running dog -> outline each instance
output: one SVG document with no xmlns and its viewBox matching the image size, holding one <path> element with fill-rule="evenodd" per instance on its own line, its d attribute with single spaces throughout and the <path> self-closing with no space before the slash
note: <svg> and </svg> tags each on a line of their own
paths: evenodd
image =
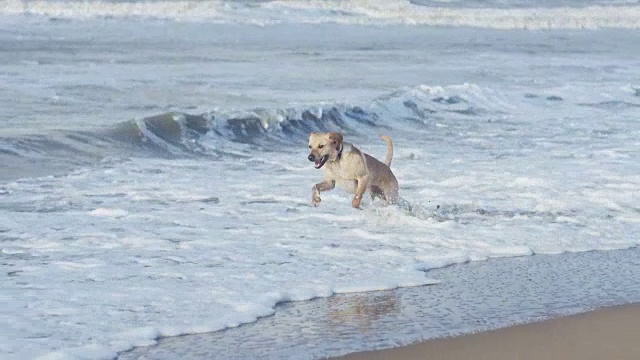
<svg viewBox="0 0 640 360">
<path fill-rule="evenodd" d="M 398 181 L 390 169 L 393 153 L 393 148 L 391 140 L 388 136 L 380 136 L 387 144 L 387 155 L 384 163 L 361 151 L 351 144 L 343 141 L 343 135 L 335 132 L 327 133 L 309 133 L 309 145 L 310 153 L 307 159 L 314 163 L 316 169 L 322 168 L 324 172 L 324 177 L 323 181 L 314 185 L 312 189 L 312 205 L 317 206 L 321 203 L 320 192 L 331 190 L 337 185 L 346 191 L 353 194 L 352 207 L 359 208 L 364 193 L 369 190 L 372 200 L 378 197 L 384 199 L 388 204 L 395 203 L 398 198 Z"/>
</svg>

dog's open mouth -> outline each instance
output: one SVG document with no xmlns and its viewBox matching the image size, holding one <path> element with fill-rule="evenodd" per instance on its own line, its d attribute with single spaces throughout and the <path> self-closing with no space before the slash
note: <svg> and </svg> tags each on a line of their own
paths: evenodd
<svg viewBox="0 0 640 360">
<path fill-rule="evenodd" d="M 320 169 L 326 162 L 328 159 L 328 155 L 326 155 L 322 157 L 317 159 L 314 163 L 316 169 Z"/>
</svg>

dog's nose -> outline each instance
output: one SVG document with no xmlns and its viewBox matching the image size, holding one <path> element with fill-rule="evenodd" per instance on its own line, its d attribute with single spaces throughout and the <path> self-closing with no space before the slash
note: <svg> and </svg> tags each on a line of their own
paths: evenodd
<svg viewBox="0 0 640 360">
<path fill-rule="evenodd" d="M 308 160 L 314 162 L 315 162 L 315 158 L 311 153 L 308 157 Z"/>
</svg>

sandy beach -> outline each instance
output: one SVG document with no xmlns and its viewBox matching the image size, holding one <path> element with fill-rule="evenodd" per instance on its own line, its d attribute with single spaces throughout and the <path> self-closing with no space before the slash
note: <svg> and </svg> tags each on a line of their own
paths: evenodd
<svg viewBox="0 0 640 360">
<path fill-rule="evenodd" d="M 353 360 L 368 359 L 395 359 L 399 360 L 418 359 L 443 360 L 454 359 L 459 360 L 470 359 L 479 360 L 483 359 L 500 360 L 581 359 L 613 359 L 622 360 L 640 359 L 640 303 L 626 306 L 607 308 L 581 314 L 553 319 L 545 321 L 504 328 L 492 331 L 424 342 L 402 347 L 377 351 L 370 351 L 351 354 L 333 359 Z"/>
</svg>

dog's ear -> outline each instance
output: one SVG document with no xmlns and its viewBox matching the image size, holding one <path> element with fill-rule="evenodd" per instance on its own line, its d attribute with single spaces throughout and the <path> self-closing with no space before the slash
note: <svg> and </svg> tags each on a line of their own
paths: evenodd
<svg viewBox="0 0 640 360">
<path fill-rule="evenodd" d="M 329 132 L 329 138 L 332 142 L 336 144 L 336 150 L 339 150 L 340 145 L 343 141 L 343 135 L 339 133 L 335 132 L 331 132 L 330 134 Z"/>
</svg>

